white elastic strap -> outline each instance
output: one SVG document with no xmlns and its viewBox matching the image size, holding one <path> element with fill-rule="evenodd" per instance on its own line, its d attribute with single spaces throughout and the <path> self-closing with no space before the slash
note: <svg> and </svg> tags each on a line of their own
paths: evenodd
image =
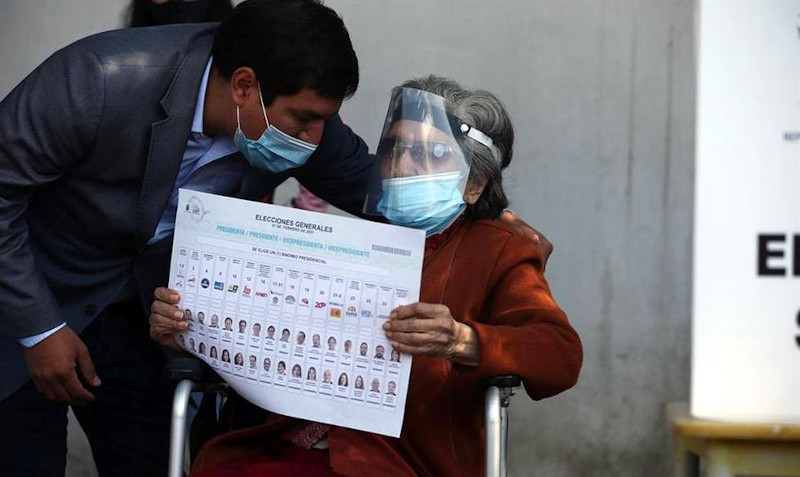
<svg viewBox="0 0 800 477">
<path fill-rule="evenodd" d="M 260 88 L 260 83 L 258 86 L 259 97 L 261 106 L 262 106 L 262 110 L 265 120 L 267 126 L 265 127 L 269 128 L 270 124 L 267 117 L 266 113 L 266 109 L 264 105 L 263 100 L 262 94 Z"/>
<path fill-rule="evenodd" d="M 499 162 L 501 162 L 501 156 L 500 152 L 497 148 L 493 146 L 493 141 L 491 137 L 473 127 L 466 124 L 461 125 L 462 132 L 466 132 L 466 136 L 480 143 L 488 148 L 491 152 L 494 158 Z"/>
<path fill-rule="evenodd" d="M 470 127 L 467 133 L 467 137 L 471 138 L 486 146 L 487 148 L 492 149 L 493 144 L 493 140 L 489 136 L 478 130 L 473 127 Z"/>
<path fill-rule="evenodd" d="M 269 122 L 266 115 L 266 109 L 264 106 L 263 100 L 260 89 L 260 85 L 259 88 L 259 95 L 260 103 L 262 107 L 262 113 L 263 113 L 266 124 L 266 128 L 269 128 L 270 123 Z M 241 129 L 240 122 L 240 117 L 239 106 L 237 105 L 236 109 L 237 121 L 237 125 L 238 129 Z"/>
</svg>

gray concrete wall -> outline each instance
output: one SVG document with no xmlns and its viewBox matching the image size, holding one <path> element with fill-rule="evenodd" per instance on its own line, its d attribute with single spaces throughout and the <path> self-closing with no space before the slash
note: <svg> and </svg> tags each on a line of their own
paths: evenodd
<svg viewBox="0 0 800 477">
<path fill-rule="evenodd" d="M 343 109 L 344 118 L 374 147 L 392 86 L 409 77 L 435 72 L 452 77 L 469 86 L 492 90 L 505 101 L 515 122 L 518 139 L 514 161 L 507 176 L 513 208 L 557 244 L 547 274 L 556 297 L 584 339 L 585 363 L 579 386 L 563 395 L 536 404 L 519 395 L 512 406 L 510 469 L 514 476 L 668 476 L 670 445 L 664 411 L 665 403 L 688 400 L 694 121 L 693 4 L 690 0 L 570 1 L 444 1 L 328 0 L 328 4 L 341 13 L 349 28 L 361 63 L 362 82 L 358 93 Z M 0 72 L 0 97 L 55 47 L 91 28 L 104 29 L 118 24 L 122 0 L 88 0 L 72 2 L 11 0 L 0 21 L 0 54 L 6 66 Z M 74 8 L 79 14 L 64 16 Z"/>
<path fill-rule="evenodd" d="M 0 5 L 0 56 L 4 65 L 0 70 L 0 98 L 5 97 L 8 92 L 40 63 L 56 50 L 82 37 L 90 34 L 117 28 L 123 26 L 127 0 L 1 0 Z"/>
<path fill-rule="evenodd" d="M 552 239 L 557 248 L 546 272 L 554 294 L 583 338 L 586 355 L 579 386 L 558 397 L 535 404 L 523 397 L 514 400 L 509 470 L 515 476 L 667 476 L 670 446 L 663 406 L 671 401 L 689 401 L 690 310 L 694 116 L 693 3 L 688 1 L 521 2 L 407 2 L 330 0 L 328 4 L 340 11 L 352 35 L 362 66 L 362 87 L 344 109 L 345 119 L 374 147 L 379 135 L 390 88 L 408 77 L 430 73 L 448 75 L 469 86 L 492 90 L 505 101 L 515 123 L 517 138 L 514 161 L 507 175 L 513 209 Z"/>
</svg>

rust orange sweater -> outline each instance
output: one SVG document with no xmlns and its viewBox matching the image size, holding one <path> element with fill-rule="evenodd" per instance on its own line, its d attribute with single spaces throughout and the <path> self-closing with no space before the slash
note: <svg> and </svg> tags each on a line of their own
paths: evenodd
<svg viewBox="0 0 800 477">
<path fill-rule="evenodd" d="M 498 221 L 459 222 L 427 255 L 424 263 L 420 302 L 447 304 L 455 318 L 475 329 L 480 342 L 481 357 L 479 366 L 460 365 L 441 358 L 414 357 L 402 433 L 399 439 L 337 427 L 332 428 L 328 437 L 331 467 L 338 473 L 347 476 L 423 476 L 436 477 L 481 475 L 484 470 L 484 395 L 486 378 L 502 374 L 516 374 L 522 377 L 526 392 L 534 399 L 547 398 L 575 385 L 582 362 L 582 347 L 578 336 L 552 297 L 542 273 L 542 261 L 534 242 L 516 226 Z M 247 458 L 262 450 L 292 422 L 277 416 L 260 426 L 224 435 L 206 445 L 196 460 L 194 470 L 207 470 L 222 464 Z"/>
</svg>

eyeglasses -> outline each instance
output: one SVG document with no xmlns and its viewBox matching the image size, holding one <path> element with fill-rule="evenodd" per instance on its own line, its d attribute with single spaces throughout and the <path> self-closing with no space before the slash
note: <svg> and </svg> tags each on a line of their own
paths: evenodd
<svg viewBox="0 0 800 477">
<path fill-rule="evenodd" d="M 399 159 L 407 150 L 414 162 L 426 163 L 429 161 L 446 161 L 453 157 L 455 149 L 445 143 L 433 141 L 417 141 L 410 143 L 404 143 L 397 139 L 388 138 L 383 140 L 379 145 L 378 151 L 378 155 L 385 159 Z"/>
</svg>

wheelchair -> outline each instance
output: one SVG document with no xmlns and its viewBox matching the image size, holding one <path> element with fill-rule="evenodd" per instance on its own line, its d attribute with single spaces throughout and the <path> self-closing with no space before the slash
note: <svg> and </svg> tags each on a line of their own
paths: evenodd
<svg viewBox="0 0 800 477">
<path fill-rule="evenodd" d="M 180 358 L 172 361 L 165 370 L 166 378 L 178 382 L 173 399 L 168 477 L 182 477 L 184 473 L 184 461 L 188 430 L 187 419 L 190 397 L 194 392 L 211 393 L 225 392 L 228 388 L 227 384 L 211 378 L 215 375 L 204 362 L 195 358 Z M 485 476 L 490 477 L 507 477 L 507 453 L 508 409 L 511 398 L 515 393 L 515 389 L 521 385 L 520 377 L 512 375 L 495 376 L 488 380 L 485 395 L 486 445 L 486 459 Z"/>
</svg>

